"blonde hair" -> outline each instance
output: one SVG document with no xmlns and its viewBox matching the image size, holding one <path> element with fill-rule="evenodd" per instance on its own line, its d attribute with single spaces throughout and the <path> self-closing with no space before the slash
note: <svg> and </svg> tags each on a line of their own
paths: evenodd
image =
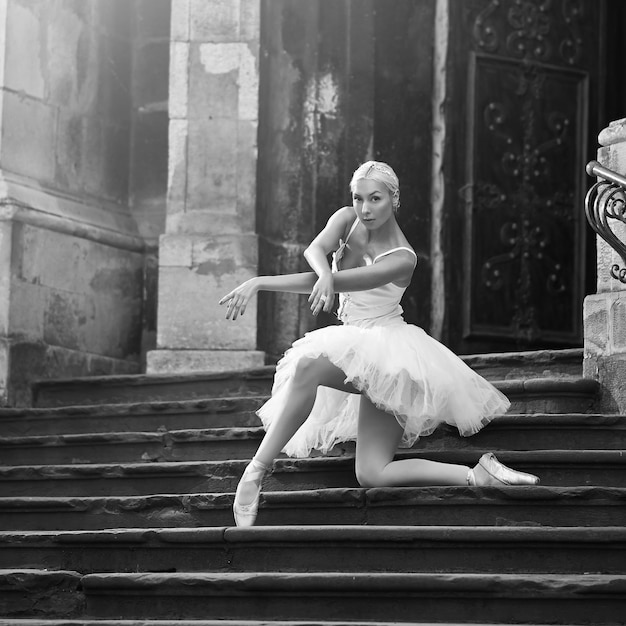
<svg viewBox="0 0 626 626">
<path fill-rule="evenodd" d="M 359 166 L 355 171 L 350 182 L 350 190 L 354 192 L 357 181 L 363 179 L 369 179 L 381 182 L 387 187 L 391 195 L 393 208 L 396 212 L 400 205 L 400 201 L 399 180 L 393 169 L 385 163 L 371 160 Z"/>
</svg>

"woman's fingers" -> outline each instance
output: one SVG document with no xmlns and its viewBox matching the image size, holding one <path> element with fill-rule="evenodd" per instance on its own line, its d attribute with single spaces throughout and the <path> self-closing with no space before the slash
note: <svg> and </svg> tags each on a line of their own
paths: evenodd
<svg viewBox="0 0 626 626">
<path fill-rule="evenodd" d="M 334 294 L 333 296 L 328 298 L 325 303 L 323 307 L 323 310 L 328 313 L 332 312 L 332 309 L 334 305 Z"/>
</svg>

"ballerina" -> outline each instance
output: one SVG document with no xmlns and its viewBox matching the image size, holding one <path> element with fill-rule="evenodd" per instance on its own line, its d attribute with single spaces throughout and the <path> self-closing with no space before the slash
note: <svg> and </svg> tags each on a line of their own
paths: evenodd
<svg viewBox="0 0 626 626">
<path fill-rule="evenodd" d="M 511 402 L 496 388 L 466 365 L 460 358 L 420 328 L 403 320 L 400 302 L 419 260 L 396 221 L 400 197 L 398 177 L 388 164 L 370 160 L 356 169 L 350 183 L 353 205 L 338 209 L 303 254 L 313 271 L 288 275 L 255 277 L 238 286 L 219 301 L 227 306 L 226 318 L 234 321 L 245 312 L 248 301 L 260 290 L 307 294 L 313 315 L 334 309 L 335 294 L 339 294 L 338 316 L 342 324 L 313 330 L 295 342 L 277 364 L 271 397 L 257 412 L 267 433 L 237 486 L 233 509 L 237 526 L 252 526 L 256 519 L 263 477 L 281 451 L 291 456 L 306 457 L 313 448 L 326 452 L 339 441 L 356 440 L 355 472 L 362 487 L 446 485 L 534 485 L 540 481 L 536 476 L 507 468 L 491 453 L 485 453 L 474 467 L 419 459 L 393 460 L 398 447 L 409 447 L 444 423 L 456 426 L 462 436 L 472 436 L 496 416 L 507 412 Z M 331 265 L 327 257 L 333 250 Z"/>
</svg>

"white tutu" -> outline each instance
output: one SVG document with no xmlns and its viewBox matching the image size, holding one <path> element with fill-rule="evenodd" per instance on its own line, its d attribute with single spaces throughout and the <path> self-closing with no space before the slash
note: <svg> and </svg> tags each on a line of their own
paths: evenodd
<svg viewBox="0 0 626 626">
<path fill-rule="evenodd" d="M 451 351 L 418 327 L 401 321 L 387 325 L 363 327 L 358 325 L 331 326 L 313 331 L 294 343 L 278 363 L 271 397 L 258 412 L 266 431 L 274 418 L 280 415 L 290 392 L 290 383 L 299 359 L 325 356 L 345 373 L 345 380 L 361 391 L 378 407 L 395 416 L 404 429 L 401 447 L 410 447 L 422 436 L 430 435 L 442 422 L 456 426 L 463 437 L 474 434 L 497 415 L 505 413 L 510 406 L 509 400 L 491 384 L 472 370 Z M 284 448 L 284 452 L 290 456 L 307 457 L 313 448 L 326 452 L 337 443 L 356 439 L 360 396 L 324 387 L 319 387 L 315 403 L 309 417 Z"/>
</svg>

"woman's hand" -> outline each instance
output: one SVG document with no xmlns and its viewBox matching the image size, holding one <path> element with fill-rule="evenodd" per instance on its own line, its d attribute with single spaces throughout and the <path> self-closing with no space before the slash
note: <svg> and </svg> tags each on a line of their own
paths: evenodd
<svg viewBox="0 0 626 626">
<path fill-rule="evenodd" d="M 316 282 L 308 299 L 311 306 L 312 313 L 316 316 L 323 310 L 328 313 L 332 311 L 335 293 L 334 286 L 333 274 L 329 272 L 321 275 Z"/>
<path fill-rule="evenodd" d="M 258 278 L 254 277 L 246 281 L 237 287 L 220 299 L 219 304 L 228 304 L 226 316 L 226 319 L 236 320 L 239 315 L 244 315 L 248 301 L 258 292 Z"/>
</svg>

